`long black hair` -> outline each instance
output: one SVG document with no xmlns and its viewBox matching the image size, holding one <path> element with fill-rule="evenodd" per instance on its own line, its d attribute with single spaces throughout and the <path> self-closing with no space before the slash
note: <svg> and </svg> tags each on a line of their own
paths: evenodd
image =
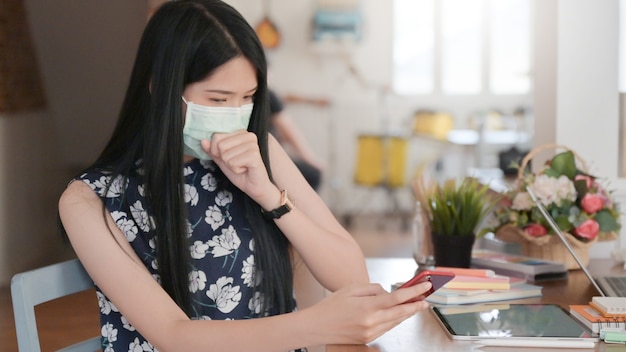
<svg viewBox="0 0 626 352">
<path fill-rule="evenodd" d="M 183 149 L 183 133 L 182 94 L 186 85 L 205 79 L 217 68 L 233 58 L 244 57 L 255 67 L 258 84 L 254 99 L 254 106 L 248 130 L 257 135 L 262 158 L 271 179 L 268 151 L 268 138 L 267 65 L 263 49 L 254 31 L 241 15 L 229 5 L 217 0 L 178 0 L 164 3 L 152 16 L 143 34 L 117 124 L 108 143 L 99 157 L 90 167 L 111 172 L 111 181 L 119 176 L 127 178 L 138 160 L 142 160 L 148 211 L 154 219 L 157 242 L 157 264 L 162 286 L 181 308 L 190 315 L 192 311 L 188 289 L 189 252 L 186 234 L 187 209 L 184 200 Z M 260 206 L 244 194 L 245 202 L 245 217 L 254 233 L 256 274 L 263 276 L 259 290 L 264 296 L 262 316 L 270 310 L 281 313 L 293 311 L 293 280 L 288 241 L 273 222 L 262 217 Z"/>
</svg>

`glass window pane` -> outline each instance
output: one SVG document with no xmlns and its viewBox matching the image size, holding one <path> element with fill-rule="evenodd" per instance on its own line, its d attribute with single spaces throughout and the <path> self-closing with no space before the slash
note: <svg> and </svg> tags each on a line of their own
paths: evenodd
<svg viewBox="0 0 626 352">
<path fill-rule="evenodd" d="M 626 0 L 620 0 L 619 5 L 619 66 L 618 70 L 619 74 L 619 92 L 626 93 L 626 31 Z"/>
<path fill-rule="evenodd" d="M 482 62 L 482 29 L 484 1 L 480 0 L 441 0 L 442 10 L 442 88 L 445 94 L 475 94 L 481 92 Z"/>
<path fill-rule="evenodd" d="M 491 2 L 490 17 L 491 21 L 490 32 L 491 56 L 490 67 L 490 87 L 492 92 L 496 94 L 524 94 L 529 92 L 530 88 L 530 6 L 528 0 L 499 0 Z"/>
<path fill-rule="evenodd" d="M 398 94 L 424 94 L 433 92 L 434 70 L 434 0 L 394 0 L 394 7 L 393 79 L 393 90 Z"/>
</svg>

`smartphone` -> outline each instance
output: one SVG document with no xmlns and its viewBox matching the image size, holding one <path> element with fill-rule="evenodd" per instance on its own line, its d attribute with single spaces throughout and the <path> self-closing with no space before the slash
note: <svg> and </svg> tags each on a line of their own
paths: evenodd
<svg viewBox="0 0 626 352">
<path fill-rule="evenodd" d="M 412 286 L 421 282 L 430 281 L 432 285 L 431 289 L 420 296 L 407 302 L 413 302 L 419 300 L 423 300 L 431 294 L 443 286 L 455 277 L 454 273 L 445 271 L 429 270 L 425 270 L 419 272 L 412 278 L 400 286 L 399 288 L 403 288 Z"/>
</svg>

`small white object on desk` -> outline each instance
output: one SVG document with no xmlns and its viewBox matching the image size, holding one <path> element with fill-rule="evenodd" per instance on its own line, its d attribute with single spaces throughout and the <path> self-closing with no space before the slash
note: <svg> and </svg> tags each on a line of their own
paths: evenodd
<svg viewBox="0 0 626 352">
<path fill-rule="evenodd" d="M 487 339 L 477 340 L 476 344 L 484 346 L 516 347 L 530 347 L 553 348 L 595 348 L 595 342 L 587 340 L 574 340 L 570 339 L 566 340 L 561 340 L 557 339 L 553 340 L 538 339 L 540 340 L 530 339 L 520 339 L 498 338 L 485 338 Z"/>
</svg>

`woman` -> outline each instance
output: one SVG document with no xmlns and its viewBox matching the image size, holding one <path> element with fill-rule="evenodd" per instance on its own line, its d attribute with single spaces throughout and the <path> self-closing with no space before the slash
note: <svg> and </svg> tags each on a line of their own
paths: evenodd
<svg viewBox="0 0 626 352">
<path fill-rule="evenodd" d="M 349 234 L 341 227 L 274 138 L 268 135 L 266 64 L 262 48 L 254 32 L 238 12 L 219 0 L 183 0 L 165 3 L 149 20 L 142 38 L 120 115 L 112 136 L 99 158 L 68 186 L 59 203 L 61 221 L 75 251 L 96 285 L 101 314 L 103 349 L 110 351 L 147 350 L 174 351 L 278 351 L 323 344 L 368 342 L 417 312 L 427 307 L 426 302 L 404 303 L 428 291 L 430 283 L 388 293 L 377 284 L 369 284 L 362 253 Z M 293 295 L 292 252 L 297 252 L 314 276 L 333 294 L 309 308 L 297 311 Z"/>
</svg>

